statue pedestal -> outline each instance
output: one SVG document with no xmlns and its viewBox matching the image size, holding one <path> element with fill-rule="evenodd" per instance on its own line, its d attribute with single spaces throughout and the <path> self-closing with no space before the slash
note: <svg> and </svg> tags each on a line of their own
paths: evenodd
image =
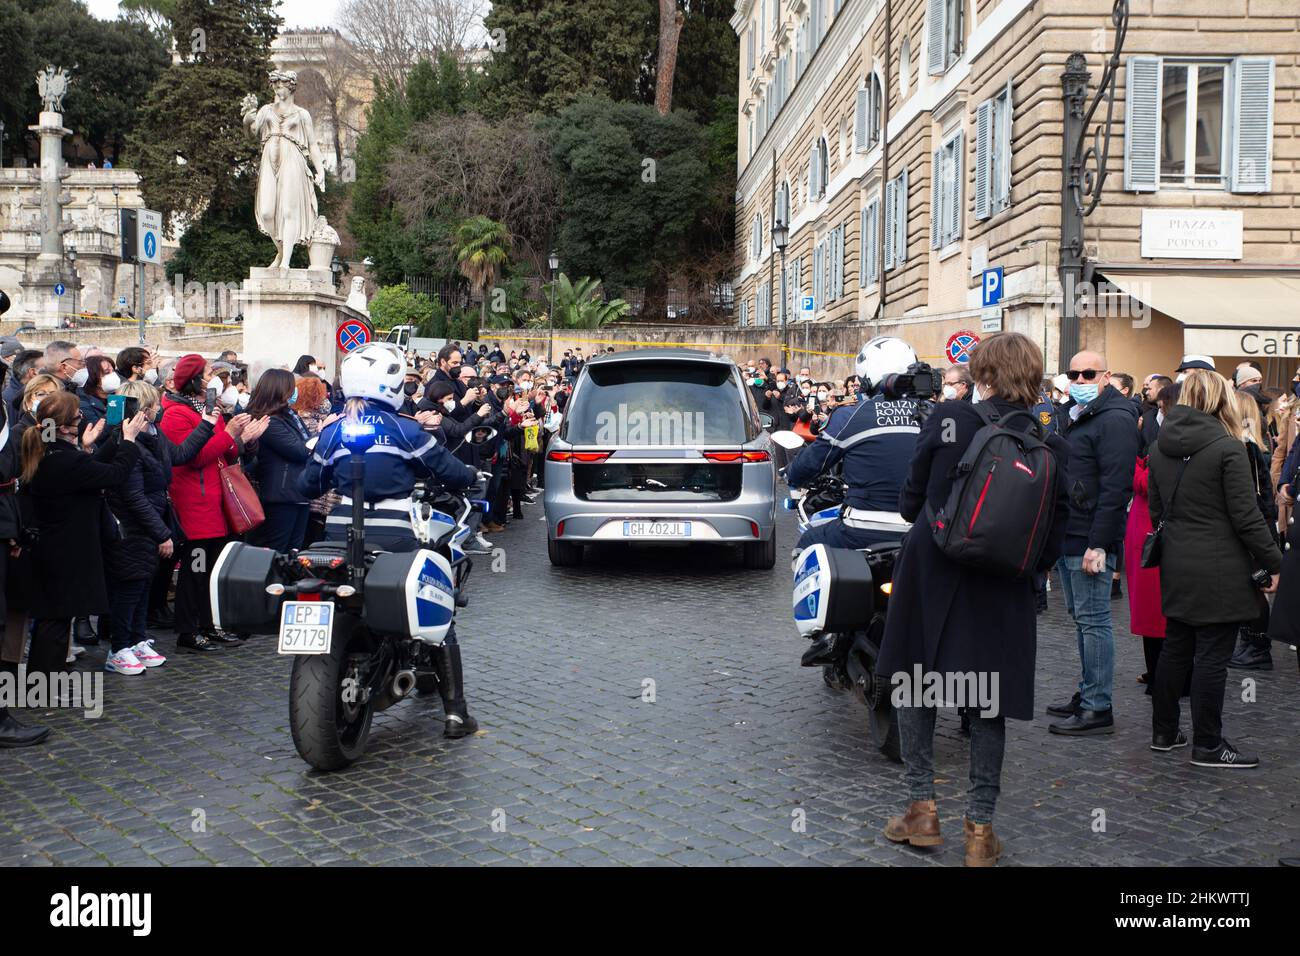
<svg viewBox="0 0 1300 956">
<path fill-rule="evenodd" d="M 287 270 L 253 268 L 233 302 L 243 315 L 243 348 L 240 359 L 248 363 L 252 382 L 267 368 L 283 367 L 291 370 L 300 355 L 313 355 L 327 380 L 333 380 L 341 358 L 336 339 L 337 326 L 345 317 L 364 318 L 344 305 L 344 298 L 334 291 L 332 276 L 328 271 L 291 269 Z"/>
<path fill-rule="evenodd" d="M 62 275 L 62 262 L 57 258 L 42 254 L 36 258 L 31 272 L 24 276 L 21 283 L 23 304 L 27 320 L 39 329 L 56 329 L 64 326 L 65 320 L 71 318 L 74 311 L 74 302 L 81 290 L 80 280 L 74 275 Z M 56 287 L 61 283 L 65 287 L 63 296 L 56 294 Z"/>
</svg>

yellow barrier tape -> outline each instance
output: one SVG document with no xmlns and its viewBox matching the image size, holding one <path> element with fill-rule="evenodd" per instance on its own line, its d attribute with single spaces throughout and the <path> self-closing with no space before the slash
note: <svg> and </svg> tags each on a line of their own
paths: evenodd
<svg viewBox="0 0 1300 956">
<path fill-rule="evenodd" d="M 81 312 L 58 312 L 57 316 L 80 321 L 109 322 L 128 323 L 132 325 L 138 325 L 140 320 L 136 318 L 117 316 L 106 316 L 97 314 Z M 242 330 L 242 323 L 203 323 L 186 321 L 183 326 L 188 327 L 222 329 L 227 330 Z M 152 326 L 153 329 L 159 326 Z"/>
</svg>

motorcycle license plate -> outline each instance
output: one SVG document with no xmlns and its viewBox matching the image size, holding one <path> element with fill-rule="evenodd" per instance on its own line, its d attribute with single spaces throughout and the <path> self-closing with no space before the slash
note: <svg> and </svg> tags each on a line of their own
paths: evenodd
<svg viewBox="0 0 1300 956">
<path fill-rule="evenodd" d="M 623 521 L 623 537 L 690 537 L 690 521 L 646 521 Z"/>
<path fill-rule="evenodd" d="M 332 602 L 288 601 L 282 606 L 278 650 L 279 654 L 326 654 L 330 651 L 334 618 L 334 606 Z"/>
</svg>

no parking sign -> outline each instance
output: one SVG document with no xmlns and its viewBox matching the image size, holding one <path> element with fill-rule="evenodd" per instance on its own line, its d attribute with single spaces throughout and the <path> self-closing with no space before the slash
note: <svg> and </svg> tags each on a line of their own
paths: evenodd
<svg viewBox="0 0 1300 956">
<path fill-rule="evenodd" d="M 339 349 L 345 352 L 350 352 L 367 343 L 370 339 L 370 330 L 362 321 L 351 319 L 347 319 L 340 323 L 337 329 L 336 338 Z"/>
<path fill-rule="evenodd" d="M 952 364 L 965 364 L 969 362 L 971 349 L 979 342 L 979 336 L 970 330 L 961 330 L 953 334 L 948 340 L 946 348 L 947 357 Z"/>
</svg>

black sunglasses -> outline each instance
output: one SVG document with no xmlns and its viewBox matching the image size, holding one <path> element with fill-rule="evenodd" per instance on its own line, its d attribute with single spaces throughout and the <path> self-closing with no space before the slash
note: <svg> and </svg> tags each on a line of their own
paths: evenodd
<svg viewBox="0 0 1300 956">
<path fill-rule="evenodd" d="M 1069 381 L 1074 382 L 1081 378 L 1086 382 L 1094 381 L 1099 375 L 1104 374 L 1103 371 L 1094 369 L 1087 369 L 1083 370 L 1070 370 L 1065 373 Z"/>
</svg>

